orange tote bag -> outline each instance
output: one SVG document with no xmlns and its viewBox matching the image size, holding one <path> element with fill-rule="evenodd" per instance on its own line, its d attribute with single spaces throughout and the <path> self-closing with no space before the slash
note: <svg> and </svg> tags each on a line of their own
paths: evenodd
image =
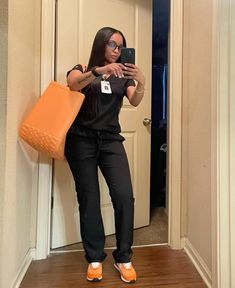
<svg viewBox="0 0 235 288">
<path fill-rule="evenodd" d="M 85 97 L 82 93 L 70 90 L 69 88 L 54 81 L 49 84 L 49 85 L 32 110 L 26 117 L 20 126 L 19 135 L 22 139 L 35 149 L 40 152 L 46 153 L 53 158 L 61 160 L 65 159 L 64 150 L 66 135 L 69 129 L 81 107 Z"/>
</svg>

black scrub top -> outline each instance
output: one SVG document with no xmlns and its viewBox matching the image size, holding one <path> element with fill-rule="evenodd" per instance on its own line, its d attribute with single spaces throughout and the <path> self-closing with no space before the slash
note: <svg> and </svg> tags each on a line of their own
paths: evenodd
<svg viewBox="0 0 235 288">
<path fill-rule="evenodd" d="M 110 75 L 107 80 L 110 84 L 112 93 L 110 94 L 102 93 L 101 86 L 102 76 L 97 77 L 90 85 L 82 90 L 86 97 L 89 97 L 91 92 L 95 98 L 96 96 L 96 111 L 95 116 L 91 119 L 85 119 L 78 114 L 73 123 L 69 131 L 71 133 L 87 137 L 95 137 L 97 133 L 102 133 L 102 138 L 106 139 L 121 140 L 121 141 L 125 139 L 120 135 L 121 129 L 119 122 L 119 113 L 122 105 L 123 99 L 129 86 L 135 86 L 135 82 L 131 79 L 119 78 L 114 75 Z M 78 70 L 84 72 L 82 67 L 79 63 L 69 71 L 68 70 L 67 76 L 73 70 Z"/>
</svg>

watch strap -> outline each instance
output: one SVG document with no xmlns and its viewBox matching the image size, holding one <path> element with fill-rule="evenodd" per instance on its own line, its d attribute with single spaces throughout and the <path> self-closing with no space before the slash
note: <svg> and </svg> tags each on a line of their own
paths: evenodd
<svg viewBox="0 0 235 288">
<path fill-rule="evenodd" d="M 98 77 L 102 75 L 100 74 L 96 71 L 96 69 L 98 66 L 94 67 L 91 69 L 92 74 L 96 77 Z"/>
</svg>

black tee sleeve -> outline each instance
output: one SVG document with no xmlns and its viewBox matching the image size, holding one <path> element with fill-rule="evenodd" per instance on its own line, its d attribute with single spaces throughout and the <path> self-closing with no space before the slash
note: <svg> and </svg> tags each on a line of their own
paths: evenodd
<svg viewBox="0 0 235 288">
<path fill-rule="evenodd" d="M 136 85 L 134 80 L 132 79 L 128 79 L 125 86 L 126 90 L 129 86 L 134 86 L 135 88 Z"/>
<path fill-rule="evenodd" d="M 82 72 L 83 73 L 84 73 L 84 69 L 82 65 L 81 64 L 77 64 L 77 65 L 72 68 L 72 69 L 67 72 L 66 77 L 68 77 L 69 73 L 74 70 L 78 70 Z M 86 70 L 86 67 L 85 68 Z"/>
</svg>

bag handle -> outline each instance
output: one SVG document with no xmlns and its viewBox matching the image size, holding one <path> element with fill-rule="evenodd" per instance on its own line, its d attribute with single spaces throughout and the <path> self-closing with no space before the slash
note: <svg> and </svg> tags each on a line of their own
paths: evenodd
<svg viewBox="0 0 235 288">
<path fill-rule="evenodd" d="M 83 72 L 82 70 L 83 73 L 87 72 L 87 66 L 83 64 L 80 64 L 82 68 Z"/>
</svg>

